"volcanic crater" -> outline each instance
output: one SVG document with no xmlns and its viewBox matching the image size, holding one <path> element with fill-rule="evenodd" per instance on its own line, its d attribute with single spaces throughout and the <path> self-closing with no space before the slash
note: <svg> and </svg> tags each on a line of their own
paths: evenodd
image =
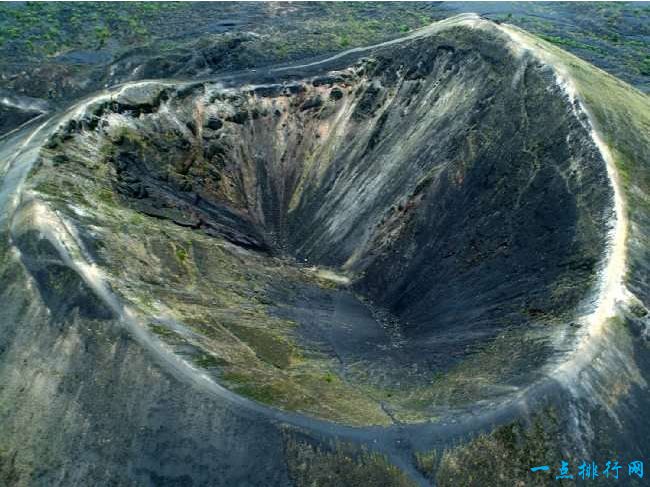
<svg viewBox="0 0 650 487">
<path fill-rule="evenodd" d="M 603 159 L 593 140 L 586 116 L 558 83 L 554 71 L 527 52 L 515 52 L 498 32 L 457 26 L 423 37 L 294 70 L 257 73 L 254 79 L 141 82 L 114 89 L 82 105 L 50 138 L 28 180 L 31 198 L 23 202 L 14 239 L 53 313 L 65 314 L 75 307 L 92 319 L 116 313 L 79 283 L 79 296 L 53 282 L 81 280 L 68 270 L 83 261 L 86 281 L 96 279 L 158 343 L 209 378 L 242 395 L 278 408 L 356 425 L 427 420 L 451 409 L 501 397 L 533 383 L 570 346 L 584 314 L 590 310 L 613 216 L 612 193 Z M 69 260 L 58 258 L 42 228 L 47 225 L 71 255 Z"/>
</svg>

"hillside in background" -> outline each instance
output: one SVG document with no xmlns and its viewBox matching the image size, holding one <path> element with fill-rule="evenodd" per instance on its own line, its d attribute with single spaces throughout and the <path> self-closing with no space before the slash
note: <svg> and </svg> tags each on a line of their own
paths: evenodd
<svg viewBox="0 0 650 487">
<path fill-rule="evenodd" d="M 402 36 L 411 30 L 460 12 L 475 12 L 489 19 L 517 25 L 575 54 L 646 92 L 650 90 L 650 6 L 646 3 L 500 3 L 482 2 L 378 3 L 362 2 L 333 4 L 321 3 L 122 3 L 10 2 L 0 5 L 0 133 L 38 113 L 104 87 L 128 80 L 174 76 L 184 78 L 208 75 L 235 69 L 249 69 L 327 54 L 351 47 L 367 45 Z"/>
</svg>

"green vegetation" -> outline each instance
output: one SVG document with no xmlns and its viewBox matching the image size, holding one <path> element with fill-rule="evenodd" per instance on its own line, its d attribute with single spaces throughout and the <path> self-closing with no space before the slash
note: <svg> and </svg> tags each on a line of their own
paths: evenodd
<svg viewBox="0 0 650 487">
<path fill-rule="evenodd" d="M 577 5 L 553 3 L 528 4 L 516 14 L 499 14 L 488 17 L 518 26 L 546 40 L 580 56 L 585 57 L 591 62 L 603 67 L 613 74 L 633 84 L 642 84 L 647 92 L 650 88 L 650 80 L 638 80 L 639 75 L 650 77 L 650 62 L 647 55 L 649 49 L 650 29 L 650 9 L 646 6 L 639 8 L 635 4 L 622 2 L 596 2 Z"/>
<path fill-rule="evenodd" d="M 188 255 L 187 250 L 184 249 L 186 248 L 181 247 L 177 247 L 176 250 L 176 255 L 178 259 L 181 263 L 185 263 L 186 259 L 187 261 Z"/>
<path fill-rule="evenodd" d="M 289 367 L 296 358 L 298 353 L 293 346 L 287 339 L 275 335 L 260 327 L 253 327 L 238 325 L 232 323 L 226 327 L 237 336 L 241 340 L 252 348 L 260 359 L 277 367 L 283 369 Z"/>
<path fill-rule="evenodd" d="M 179 69 L 202 70 L 207 66 L 175 66 L 175 60 L 157 58 L 174 51 L 179 55 L 175 59 L 188 59 L 199 51 L 205 51 L 211 70 L 243 69 L 320 55 L 353 47 L 377 43 L 396 37 L 440 19 L 461 12 L 443 4 L 343 2 L 283 5 L 259 4 L 148 2 L 115 3 L 28 2 L 0 4 L 0 64 L 7 75 L 0 83 L 0 87 L 43 98 L 64 99 L 99 89 L 103 84 L 91 83 L 73 90 L 60 90 L 70 77 L 86 77 L 106 71 L 103 66 L 136 52 L 163 71 Z M 582 56 L 627 81 L 650 91 L 650 63 L 648 56 L 650 9 L 630 4 L 591 3 L 575 6 L 551 2 L 546 4 L 529 4 L 510 13 L 487 14 L 489 18 L 517 25 Z M 220 30 L 221 23 L 234 25 Z M 27 69 L 29 76 L 16 76 Z"/>
<path fill-rule="evenodd" d="M 177 333 L 170 329 L 160 325 L 150 324 L 149 329 L 157 335 L 164 338 L 171 339 L 178 339 L 181 337 Z"/>
<path fill-rule="evenodd" d="M 649 56 L 639 63 L 639 73 L 645 76 L 650 76 L 650 56 Z"/>
<path fill-rule="evenodd" d="M 295 30 L 287 31 L 270 27 L 270 35 L 261 41 L 259 45 L 250 47 L 259 52 L 271 52 L 277 60 L 294 59 L 352 47 L 372 44 L 401 35 L 409 31 L 426 25 L 435 20 L 443 18 L 445 14 L 432 12 L 425 14 L 411 6 L 394 4 L 384 6 L 380 4 L 369 4 L 362 1 L 352 3 L 318 4 L 319 12 L 303 22 L 298 20 Z"/>
<path fill-rule="evenodd" d="M 193 363 L 197 366 L 203 368 L 213 368 L 226 365 L 229 363 L 222 359 L 216 357 L 210 354 L 203 353 L 193 358 Z"/>
<path fill-rule="evenodd" d="M 112 191 L 107 189 L 101 189 L 97 194 L 98 199 L 104 203 L 108 205 L 113 205 L 115 201 L 114 196 Z"/>
<path fill-rule="evenodd" d="M 329 449 L 320 448 L 296 439 L 287 432 L 285 439 L 285 449 L 291 482 L 298 487 L 318 486 L 323 487 L 339 487 L 343 486 L 356 487 L 372 486 L 377 487 L 415 487 L 414 483 L 406 474 L 396 467 L 383 455 L 365 450 L 359 451 L 357 446 L 343 444 L 338 444 Z"/>
<path fill-rule="evenodd" d="M 61 2 L 54 3 L 40 2 L 27 2 L 23 5 L 0 3 L 0 46 L 11 47 L 18 54 L 25 49 L 31 56 L 47 56 L 75 49 L 99 49 L 105 47 L 108 41 L 112 39 L 123 44 L 142 43 L 148 39 L 149 33 L 147 26 L 156 19 L 163 18 L 170 19 L 177 12 L 184 8 L 183 4 L 174 2 L 135 2 L 128 4 L 119 4 L 108 2 L 91 2 L 83 3 Z"/>
<path fill-rule="evenodd" d="M 497 428 L 489 433 L 482 434 L 467 443 L 441 451 L 420 452 L 416 454 L 416 463 L 420 471 L 441 487 L 462 485 L 471 486 L 481 486 L 546 485 L 549 478 L 531 473 L 530 467 L 536 465 L 559 465 L 561 458 L 556 435 L 560 435 L 556 415 L 553 410 L 548 410 L 536 416 L 531 426 L 527 426 L 520 422 L 511 423 Z"/>
<path fill-rule="evenodd" d="M 592 51 L 603 54 L 607 51 L 599 47 L 581 42 L 571 38 L 549 35 L 543 34 L 539 34 L 540 37 L 559 46 Z"/>
<path fill-rule="evenodd" d="M 14 56 L 24 54 L 34 57 L 50 56 L 73 50 L 93 50 L 119 46 L 130 47 L 154 42 L 169 37 L 172 29 L 191 30 L 213 19 L 228 18 L 228 12 L 235 20 L 242 8 L 231 5 L 215 6 L 176 2 L 142 2 L 124 3 L 102 2 L 75 3 L 69 2 L 27 2 L 23 4 L 0 4 L 0 48 L 11 49 Z M 282 58 L 301 51 L 328 50 L 356 45 L 408 30 L 429 23 L 432 18 L 410 7 L 392 6 L 392 10 L 363 3 L 356 4 L 339 4 L 335 6 L 316 4 L 306 9 L 305 19 L 300 18 L 299 29 L 276 29 L 271 25 L 259 25 L 264 30 L 272 29 L 274 49 Z M 247 9 L 262 11 L 265 7 L 251 7 Z M 305 42 L 297 42 L 297 37 Z"/>
</svg>

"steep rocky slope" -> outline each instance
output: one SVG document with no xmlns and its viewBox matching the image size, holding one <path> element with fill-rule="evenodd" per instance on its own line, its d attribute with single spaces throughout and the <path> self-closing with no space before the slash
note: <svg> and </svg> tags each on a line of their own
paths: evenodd
<svg viewBox="0 0 650 487">
<path fill-rule="evenodd" d="M 7 433 L 0 452 L 0 477 L 21 485 L 106 483 L 152 485 L 226 485 L 354 485 L 371 470 L 384 485 L 490 481 L 468 475 L 457 466 L 480 451 L 517 459 L 515 473 L 505 464 L 495 474 L 506 486 L 528 474 L 526 462 L 571 458 L 607 447 L 628 454 L 644 453 L 646 425 L 634 415 L 644 405 L 647 368 L 645 233 L 650 104 L 646 96 L 571 56 L 512 27 L 496 25 L 469 15 L 446 20 L 402 39 L 301 66 L 203 81 L 162 81 L 127 84 L 89 98 L 39 126 L 35 123 L 3 140 L 2 233 L 3 282 L 0 345 L 0 417 Z M 339 465 L 343 477 L 320 480 L 323 470 Z M 555 437 L 562 424 L 573 429 L 565 440 Z M 460 438 L 488 433 L 453 449 Z"/>
</svg>

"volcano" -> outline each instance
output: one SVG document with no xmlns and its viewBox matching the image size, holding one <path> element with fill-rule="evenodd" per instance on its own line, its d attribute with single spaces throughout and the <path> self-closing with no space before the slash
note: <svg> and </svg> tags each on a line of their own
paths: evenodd
<svg viewBox="0 0 650 487">
<path fill-rule="evenodd" d="M 18 485 L 166 485 L 310 485 L 323 471 L 342 469 L 350 476 L 317 485 L 358 485 L 371 474 L 375 485 L 510 485 L 518 475 L 532 477 L 526 462 L 571 458 L 607 448 L 629 456 L 646 454 L 648 425 L 639 414 L 647 405 L 647 250 L 650 143 L 650 103 L 647 96 L 573 56 L 514 27 L 461 14 L 399 39 L 296 66 L 282 66 L 202 80 L 157 80 L 126 83 L 87 98 L 43 123 L 42 119 L 6 136 L 2 144 L 0 340 L 0 416 L 5 436 L 0 447 L 0 473 Z M 505 454 L 519 462 L 514 471 L 501 460 L 483 477 L 465 477 L 458 464 L 471 458 L 482 468 Z M 564 427 L 570 432 L 563 442 L 553 436 Z"/>
</svg>

